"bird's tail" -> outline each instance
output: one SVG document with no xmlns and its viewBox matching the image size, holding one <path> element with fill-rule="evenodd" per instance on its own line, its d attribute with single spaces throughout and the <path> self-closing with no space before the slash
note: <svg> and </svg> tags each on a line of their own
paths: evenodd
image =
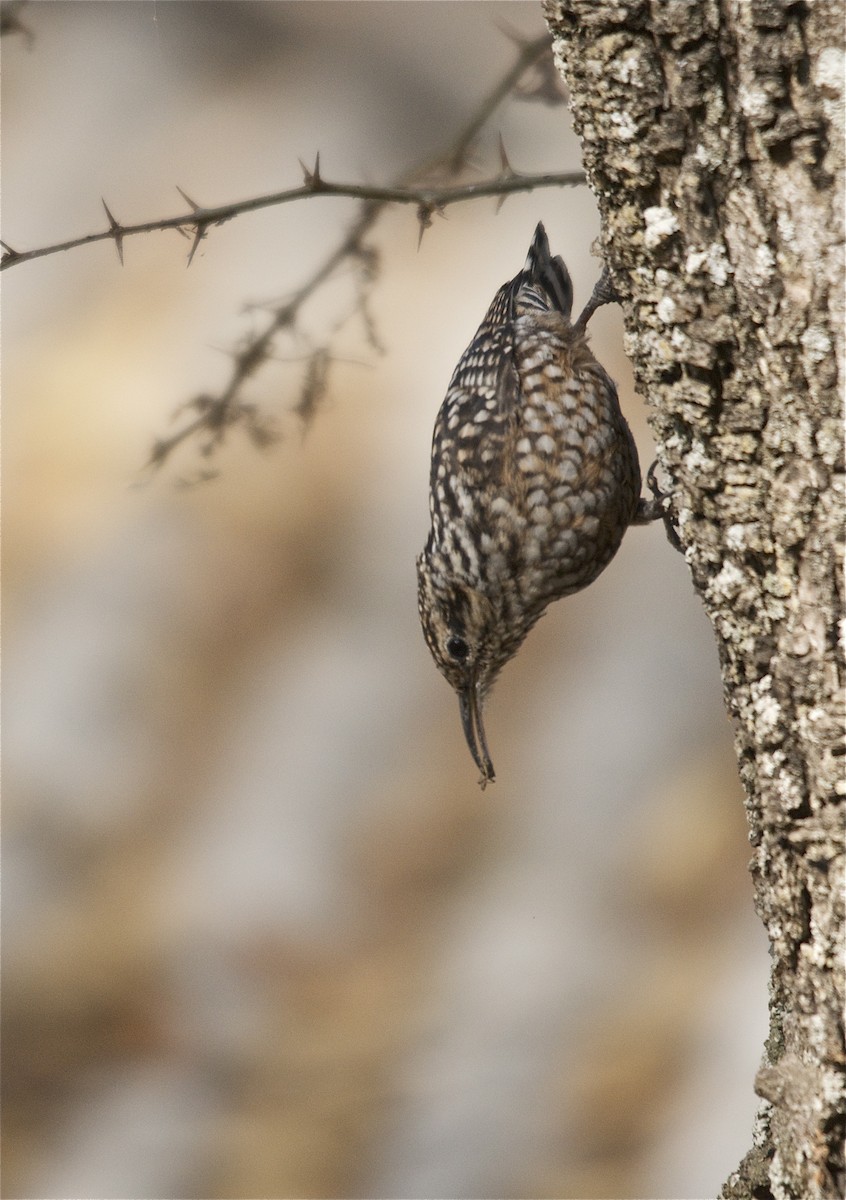
<svg viewBox="0 0 846 1200">
<path fill-rule="evenodd" d="M 520 279 L 521 300 L 525 301 L 528 297 L 523 289 L 527 288 L 537 294 L 537 299 L 541 301 L 540 307 L 559 311 L 569 318 L 571 313 L 573 298 L 573 286 L 568 270 L 560 256 L 551 257 L 548 240 L 543 224 L 538 222 Z"/>
</svg>

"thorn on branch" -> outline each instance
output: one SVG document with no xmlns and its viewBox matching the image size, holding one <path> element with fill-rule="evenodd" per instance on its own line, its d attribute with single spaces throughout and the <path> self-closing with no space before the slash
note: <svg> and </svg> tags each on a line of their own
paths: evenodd
<svg viewBox="0 0 846 1200">
<path fill-rule="evenodd" d="M 190 267 L 200 243 L 206 237 L 209 221 L 198 220 L 188 224 L 184 227 L 180 226 L 179 231 L 185 236 L 190 236 L 188 230 L 194 229 L 193 238 L 186 265 Z M 201 207 L 177 184 L 176 189 L 195 214 L 202 211 Z"/>
<path fill-rule="evenodd" d="M 507 181 L 517 179 L 521 177 L 520 173 L 516 172 L 510 163 L 501 132 L 498 139 L 499 143 L 499 153 L 501 168 L 498 178 L 500 180 Z M 497 198 L 496 213 L 500 211 L 508 196 L 508 192 L 504 192 Z"/>
<path fill-rule="evenodd" d="M 499 178 L 507 180 L 519 178 L 519 173 L 514 170 L 509 160 L 501 131 L 498 136 L 498 144 L 501 169 Z"/>
<path fill-rule="evenodd" d="M 432 226 L 432 215 L 436 213 L 441 216 L 445 216 L 445 205 L 432 200 L 427 200 L 422 202 L 418 205 L 417 212 L 417 218 L 419 225 L 419 231 L 417 247 L 419 251 L 425 231 Z"/>
<path fill-rule="evenodd" d="M 197 221 L 195 227 L 195 232 L 191 248 L 187 260 L 186 267 L 190 267 L 200 242 L 206 237 L 209 223 L 205 221 Z"/>
<path fill-rule="evenodd" d="M 203 217 L 198 216 L 197 219 L 176 227 L 183 236 L 191 236 L 188 230 L 193 230 L 193 239 L 186 266 L 190 267 L 200 243 L 207 235 L 208 229 L 214 225 L 221 225 L 232 218 L 235 212 L 230 212 L 224 215 L 213 218 L 209 216 Z M 199 214 L 207 211 L 203 206 L 199 205 L 177 184 L 176 189 L 189 206 L 194 214 Z"/>
<path fill-rule="evenodd" d="M 176 189 L 189 206 L 193 212 L 199 212 L 201 206 L 197 205 L 186 193 L 179 185 L 176 185 Z"/>
<path fill-rule="evenodd" d="M 304 178 L 304 185 L 313 191 L 321 191 L 324 181 L 320 173 L 320 154 L 318 150 L 316 154 L 315 162 L 313 170 L 309 170 L 305 165 L 301 159 L 298 160 L 302 169 Z"/>
<path fill-rule="evenodd" d="M 112 234 L 120 265 L 124 266 L 123 247 L 123 233 L 122 226 L 116 220 L 106 204 L 105 199 L 101 197 L 102 203 L 109 222 L 109 227 Z"/>
<path fill-rule="evenodd" d="M 2 261 L 2 266 L 10 265 L 22 255 L 17 251 L 1 240 L 0 241 L 0 246 L 3 250 Z"/>
<path fill-rule="evenodd" d="M 419 226 L 419 230 L 417 246 L 418 252 L 422 242 L 423 236 L 426 230 L 431 227 L 432 221 L 432 206 L 429 204 L 419 204 L 417 211 L 417 218 Z"/>
</svg>

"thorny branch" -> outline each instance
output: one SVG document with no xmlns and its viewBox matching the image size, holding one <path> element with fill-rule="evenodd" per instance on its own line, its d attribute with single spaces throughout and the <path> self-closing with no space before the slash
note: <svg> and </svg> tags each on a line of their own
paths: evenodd
<svg viewBox="0 0 846 1200">
<path fill-rule="evenodd" d="M 452 187 L 373 186 L 329 182 L 319 174 L 319 163 L 312 172 L 305 168 L 305 182 L 299 187 L 217 206 L 204 207 L 191 201 L 180 187 L 176 188 L 191 205 L 190 213 L 133 224 L 121 224 L 113 216 L 103 200 L 110 226 L 106 230 L 26 251 L 18 251 L 0 242 L 4 249 L 0 264 L 0 271 L 35 259 L 107 240 L 114 240 L 122 264 L 122 243 L 125 238 L 146 233 L 175 229 L 181 232 L 190 231 L 194 240 L 188 261 L 190 265 L 196 246 L 211 227 L 221 225 L 239 215 L 318 195 L 353 198 L 369 201 L 417 205 L 418 214 L 440 211 L 458 202 L 533 190 L 537 188 L 573 185 L 584 182 L 583 172 L 573 172 L 526 175 L 501 175 L 489 180 Z"/>
<path fill-rule="evenodd" d="M 277 435 L 258 415 L 255 406 L 240 399 L 244 383 L 271 357 L 279 333 L 294 330 L 301 307 L 344 263 L 351 262 L 358 272 L 358 310 L 374 349 L 380 350 L 367 307 L 370 288 L 376 276 L 377 254 L 364 240 L 387 205 L 393 202 L 416 202 L 421 239 L 433 216 L 447 203 L 485 195 L 506 195 L 534 179 L 517 175 L 503 155 L 501 176 L 487 183 L 448 188 L 437 186 L 440 180 L 454 176 L 467 166 L 468 154 L 482 128 L 499 105 L 520 86 L 523 98 L 559 104 L 562 99 L 546 36 L 528 42 L 517 40 L 518 50 L 514 63 L 485 97 L 450 146 L 401 175 L 389 188 L 359 190 L 362 207 L 340 242 L 302 286 L 270 312 L 265 328 L 236 351 L 228 381 L 217 396 L 202 394 L 182 407 L 194 415 L 172 435 L 154 442 L 147 465 L 154 469 L 160 467 L 175 449 L 193 437 L 201 437 L 201 454 L 211 456 L 232 426 L 241 425 L 256 444 L 265 445 Z M 300 398 L 293 410 L 306 424 L 312 419 L 327 388 L 332 356 L 325 344 L 314 349 L 307 362 Z M 305 168 L 303 190 L 309 195 L 331 187 L 320 175 L 319 155 L 312 170 Z M 573 185 L 585 182 L 582 172 L 544 177 L 550 184 Z M 208 479 L 213 472 L 205 471 L 199 478 Z"/>
<path fill-rule="evenodd" d="M 300 187 L 213 207 L 198 205 L 179 187 L 190 212 L 132 225 L 119 223 L 103 200 L 109 227 L 101 232 L 28 251 L 15 250 L 4 243 L 0 269 L 96 242 L 112 240 L 122 264 L 125 238 L 171 228 L 191 238 L 188 265 L 210 229 L 243 214 L 320 195 L 360 199 L 359 213 L 337 246 L 307 280 L 283 302 L 270 309 L 263 331 L 248 338 L 234 353 L 230 376 L 218 395 L 200 394 L 177 409 L 188 417 L 174 433 L 153 443 L 147 465 L 156 470 L 185 442 L 199 437 L 201 454 L 207 458 L 220 446 L 230 429 L 239 425 L 259 448 L 275 440 L 276 432 L 253 404 L 240 399 L 244 385 L 272 356 L 277 338 L 284 330 L 294 334 L 301 307 L 343 264 L 352 263 L 356 273 L 357 299 L 354 311 L 363 321 L 369 342 L 377 352 L 380 348 L 368 307 L 369 294 L 376 276 L 377 254 L 364 240 L 388 204 L 414 204 L 421 238 L 436 214 L 455 203 L 489 196 L 499 197 L 500 205 L 509 194 L 545 187 L 582 185 L 583 172 L 522 175 L 513 170 L 500 141 L 501 172 L 493 179 L 453 185 L 447 183 L 468 166 L 468 152 L 493 112 L 508 96 L 559 104 L 563 99 L 547 35 L 527 42 L 505 30 L 518 47 L 514 63 L 483 100 L 446 149 L 420 163 L 386 187 L 329 182 L 321 175 L 319 153 L 312 169 L 303 166 L 304 180 Z M 300 398 L 293 410 L 306 424 L 313 416 L 326 389 L 333 357 L 325 344 L 308 355 Z M 195 476 L 197 481 L 212 478 L 215 472 L 206 468 Z"/>
</svg>

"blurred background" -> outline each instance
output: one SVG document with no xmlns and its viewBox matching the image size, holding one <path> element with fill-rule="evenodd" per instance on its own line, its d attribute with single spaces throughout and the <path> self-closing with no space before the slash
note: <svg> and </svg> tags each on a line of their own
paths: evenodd
<svg viewBox="0 0 846 1200">
<path fill-rule="evenodd" d="M 20 265 L 4 274 L 4 1195 L 8 1197 L 688 1197 L 713 1195 L 749 1146 L 756 1104 L 752 1084 L 766 1030 L 766 944 L 753 909 L 743 808 L 712 638 L 683 564 L 658 527 L 631 530 L 615 562 L 589 590 L 554 606 L 504 673 L 486 715 L 498 783 L 481 794 L 452 693 L 433 667 L 417 623 L 414 559 L 426 536 L 430 432 L 451 372 L 497 287 L 519 269 L 538 218 L 571 268 L 580 305 L 600 271 L 589 250 L 599 227 L 590 191 L 579 187 L 455 205 L 419 241 L 414 209 L 386 209 L 366 239 L 379 261 L 369 305 L 382 354 L 357 315 L 352 265 L 316 293 L 244 393 L 281 435 L 262 452 L 236 429 L 210 461 L 188 443 L 156 474 L 143 470 L 153 442 L 179 428 L 178 406 L 226 386 L 233 350 L 264 327 L 266 309 L 307 281 L 359 212 L 353 201 L 321 197 L 241 217 L 211 231 L 186 271 L 188 243 L 171 231 L 126 240 L 123 269 L 108 242 Z M 384 183 L 447 147 L 518 53 L 507 31 L 544 32 L 536 3 L 59 3 L 26 5 L 3 47 L 3 239 L 21 250 L 104 228 L 101 195 L 119 220 L 132 223 L 185 211 L 176 185 L 207 206 L 297 185 L 318 149 L 327 180 Z M 500 132 L 516 171 L 577 170 L 580 156 L 565 107 L 511 98 L 497 110 L 475 143 L 469 178 L 496 174 Z M 594 349 L 616 380 L 646 468 L 653 454 L 643 403 L 633 394 L 618 313 L 606 308 L 594 318 Z M 327 392 L 307 429 L 296 413 L 307 355 L 330 337 L 335 358 Z M 185 487 L 210 466 L 215 480 Z"/>
</svg>

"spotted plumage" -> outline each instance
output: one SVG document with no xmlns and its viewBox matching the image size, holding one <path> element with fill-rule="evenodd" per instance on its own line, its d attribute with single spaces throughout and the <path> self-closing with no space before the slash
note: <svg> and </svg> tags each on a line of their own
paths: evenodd
<svg viewBox="0 0 846 1200">
<path fill-rule="evenodd" d="M 636 449 L 612 381 L 590 351 L 584 332 L 585 316 L 571 323 L 573 291 L 568 272 L 560 257 L 551 257 L 543 225 L 538 224 L 523 271 L 499 289 L 477 333 L 456 367 L 435 425 L 430 478 L 431 532 L 417 563 L 419 606 L 424 635 L 437 665 L 458 694 L 464 731 L 484 784 L 495 778 L 482 723 L 482 704 L 497 675 L 551 602 L 592 583 L 613 557 L 628 526 L 660 516 L 647 502 L 639 502 L 641 481 Z"/>
</svg>

